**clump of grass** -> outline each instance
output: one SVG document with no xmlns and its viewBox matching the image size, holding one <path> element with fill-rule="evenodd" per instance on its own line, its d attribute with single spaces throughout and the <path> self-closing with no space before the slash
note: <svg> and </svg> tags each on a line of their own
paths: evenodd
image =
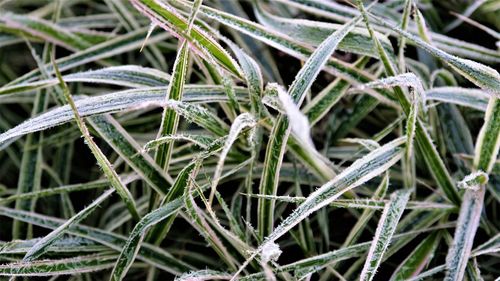
<svg viewBox="0 0 500 281">
<path fill-rule="evenodd" d="M 38 278 L 80 280 L 423 280 L 427 278 L 451 280 L 492 280 L 499 275 L 500 223 L 497 210 L 500 202 L 500 87 L 498 39 L 495 5 L 485 1 L 460 5 L 454 13 L 448 15 L 446 3 L 408 0 L 378 2 L 299 0 L 242 1 L 196 0 L 146 0 L 0 1 L 0 279 Z"/>
</svg>

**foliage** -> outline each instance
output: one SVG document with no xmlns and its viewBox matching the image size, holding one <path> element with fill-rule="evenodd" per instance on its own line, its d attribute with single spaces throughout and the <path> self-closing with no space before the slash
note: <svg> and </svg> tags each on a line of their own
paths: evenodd
<svg viewBox="0 0 500 281">
<path fill-rule="evenodd" d="M 384 1 L 261 0 L 240 1 L 210 0 L 5 0 L 0 3 L 0 281 L 37 277 L 53 280 L 65 274 L 72 280 L 422 280 L 429 278 L 452 280 L 492 280 L 499 275 L 500 183 L 500 88 L 498 15 L 494 1 L 459 1 L 452 7 L 439 1 L 394 0 Z"/>
</svg>

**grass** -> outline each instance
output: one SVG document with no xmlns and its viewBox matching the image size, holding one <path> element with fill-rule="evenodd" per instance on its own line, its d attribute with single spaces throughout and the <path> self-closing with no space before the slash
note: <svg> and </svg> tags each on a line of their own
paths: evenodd
<svg viewBox="0 0 500 281">
<path fill-rule="evenodd" d="M 76 0 L 68 1 L 0 0 L 0 280 L 317 280 L 495 280 L 499 275 L 500 133 L 499 16 L 496 1 L 459 1 L 452 7 L 444 1 L 393 0 L 389 1 L 252 0 L 248 1 L 200 0 Z"/>
</svg>

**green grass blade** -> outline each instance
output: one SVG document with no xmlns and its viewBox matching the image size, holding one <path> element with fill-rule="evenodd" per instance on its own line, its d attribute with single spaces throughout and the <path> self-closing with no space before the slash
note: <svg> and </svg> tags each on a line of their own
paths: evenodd
<svg viewBox="0 0 500 281">
<path fill-rule="evenodd" d="M 64 234 L 66 230 L 72 226 L 72 225 L 77 224 L 84 219 L 91 213 L 105 200 L 112 195 L 115 189 L 110 189 L 104 193 L 95 200 L 88 206 L 83 209 L 70 219 L 37 242 L 26 254 L 23 259 L 25 261 L 32 261 L 36 259 L 45 253 L 48 247 Z"/>
<path fill-rule="evenodd" d="M 72 110 L 76 121 L 79 128 L 86 141 L 87 144 L 94 155 L 99 165 L 110 182 L 112 186 L 117 192 L 129 210 L 132 216 L 135 220 L 139 220 L 140 216 L 137 210 L 134 199 L 127 188 L 123 184 L 109 161 L 92 139 L 92 138 L 83 120 L 80 115 L 71 95 L 68 87 L 63 80 L 55 62 L 54 63 L 54 69 L 61 85 L 64 95 Z"/>
<path fill-rule="evenodd" d="M 312 45 L 318 45 L 326 39 L 331 34 L 342 28 L 343 24 L 336 24 L 300 19 L 290 19 L 278 17 L 270 14 L 263 9 L 259 2 L 254 2 L 254 11 L 259 22 L 265 26 L 274 30 L 275 32 L 284 34 L 297 41 Z M 349 33 L 342 39 L 338 45 L 338 50 L 377 58 L 378 54 L 374 48 L 374 44 L 371 38 L 363 29 L 356 27 L 349 31 Z M 392 47 L 387 37 L 377 31 L 376 35 L 387 50 L 392 50 Z"/>
<path fill-rule="evenodd" d="M 440 232 L 433 232 L 418 245 L 412 252 L 398 267 L 391 278 L 391 280 L 407 280 L 419 274 L 430 262 L 435 254 L 440 238 Z"/>
<path fill-rule="evenodd" d="M 273 242 L 286 233 L 305 218 L 319 209 L 329 204 L 337 199 L 344 193 L 360 185 L 388 169 L 401 158 L 402 154 L 401 146 L 405 143 L 405 138 L 399 138 L 371 152 L 362 158 L 356 161 L 334 178 L 309 195 L 306 200 L 294 210 L 292 214 L 285 218 L 281 224 L 265 239 L 263 244 L 258 248 L 252 257 L 261 253 L 264 243 Z"/>
<path fill-rule="evenodd" d="M 476 143 L 475 150 L 474 165 L 476 169 L 489 173 L 492 171 L 495 162 L 500 148 L 500 99 L 492 97 L 489 101 L 485 115 L 484 124 L 480 132 Z"/>
<path fill-rule="evenodd" d="M 180 15 L 173 7 L 168 4 L 155 0 L 132 0 L 132 4 L 142 13 L 149 17 L 153 21 L 166 30 L 171 31 L 177 36 L 186 39 L 197 50 L 199 54 L 210 60 L 214 60 L 224 68 L 237 77 L 243 77 L 240 67 L 237 64 L 223 48 L 209 34 L 196 25 L 193 25 L 191 31 L 187 20 Z"/>
<path fill-rule="evenodd" d="M 111 267 L 116 256 L 117 255 L 95 255 L 81 256 L 56 260 L 47 260 L 30 262 L 20 261 L 22 262 L 0 265 L 0 276 L 24 276 L 28 277 L 43 276 L 53 276 L 74 274 L 78 274 L 103 270 Z"/>
<path fill-rule="evenodd" d="M 373 279 L 387 248 L 391 238 L 396 230 L 396 227 L 402 215 L 409 198 L 411 190 L 399 190 L 392 194 L 389 204 L 385 207 L 381 217 L 365 263 L 360 276 L 360 280 L 371 280 Z"/>
<path fill-rule="evenodd" d="M 324 65 L 335 50 L 340 42 L 362 17 L 357 17 L 337 31 L 333 33 L 319 45 L 315 52 L 308 59 L 297 75 L 288 92 L 288 94 L 293 102 L 299 106 L 305 97 L 306 91 L 309 89 Z M 292 128 L 289 118 L 280 114 L 274 125 L 271 134 L 271 139 L 267 146 L 265 161 L 267 168 L 262 175 L 262 179 L 259 188 L 259 193 L 267 195 L 276 195 L 277 191 L 279 170 L 282 162 L 289 134 Z M 259 204 L 260 215 L 259 216 L 259 232 L 262 237 L 270 234 L 274 227 L 274 217 L 273 215 L 274 203 L 261 201 Z"/>
<path fill-rule="evenodd" d="M 147 86 L 152 87 L 156 87 L 168 85 L 170 80 L 170 76 L 163 72 L 151 68 L 147 68 L 133 65 L 125 65 L 123 66 L 118 66 L 108 67 L 97 70 L 93 70 L 63 75 L 64 81 L 68 83 L 73 82 L 81 82 L 88 83 L 105 84 L 121 86 L 134 88 L 138 88 Z M 16 84 L 11 86 L 7 85 L 0 88 L 0 95 L 7 94 L 13 94 L 33 91 L 34 90 L 41 89 L 58 85 L 57 77 L 52 79 L 48 79 Z"/>
<path fill-rule="evenodd" d="M 120 124 L 118 121 L 109 115 L 105 115 L 103 116 L 93 116 L 89 118 L 89 122 L 99 135 L 103 139 L 126 161 L 129 166 L 159 194 L 163 195 L 167 193 L 167 187 L 173 180 L 168 176 L 163 174 L 152 158 L 147 154 L 141 154 L 142 149 L 139 145 Z"/>
<path fill-rule="evenodd" d="M 464 195 L 464 199 L 461 207 L 452 245 L 447 254 L 446 265 L 447 272 L 445 280 L 449 281 L 462 279 L 464 275 L 480 220 L 484 202 L 485 190 L 486 188 L 485 183 L 488 179 L 487 175 L 483 172 L 489 173 L 492 169 L 500 148 L 500 99 L 491 97 L 485 116 L 485 121 L 477 139 L 474 161 L 474 169 L 480 172 L 472 174 L 473 178 L 470 181 L 469 177 L 464 178 L 463 185 L 468 187 Z M 478 175 L 481 179 L 475 179 Z"/>
<path fill-rule="evenodd" d="M 441 101 L 439 102 L 451 103 L 484 111 L 486 110 L 490 96 L 484 91 L 478 89 L 474 89 L 455 87 L 439 87 L 430 89 L 425 92 L 425 99 L 428 100 Z"/>
<path fill-rule="evenodd" d="M 64 71 L 70 69 L 89 63 L 112 57 L 130 51 L 135 50 L 141 47 L 143 40 L 147 33 L 147 28 L 143 28 L 133 32 L 115 37 L 115 38 L 93 46 L 84 50 L 79 51 L 65 57 L 55 60 L 61 71 Z M 10 86 L 35 80 L 41 76 L 41 72 L 38 68 L 8 83 Z M 155 31 L 150 37 L 147 44 L 152 44 L 164 40 L 169 37 L 169 35 Z M 54 70 L 52 64 L 47 64 L 43 67 L 46 69 L 48 74 L 54 74 Z"/>
<path fill-rule="evenodd" d="M 219 157 L 212 181 L 211 188 L 211 192 L 209 198 L 209 206 L 212 203 L 218 183 L 222 173 L 222 169 L 228 153 L 231 147 L 238 137 L 244 128 L 252 127 L 256 126 L 256 122 L 255 117 L 248 113 L 243 113 L 236 118 L 231 126 L 229 133 L 226 137 L 224 145 Z"/>
<path fill-rule="evenodd" d="M 75 103 L 81 116 L 86 117 L 94 115 L 124 111 L 128 109 L 137 109 L 162 105 L 164 101 L 164 96 L 160 95 L 166 90 L 163 88 L 149 88 L 145 89 L 122 91 L 95 97 L 91 97 L 76 100 Z M 208 129 L 217 135 L 225 135 L 229 128 L 223 121 L 212 113 L 200 106 L 187 104 L 187 102 L 214 101 L 212 102 L 227 101 L 227 98 L 221 87 L 215 86 L 194 86 L 196 87 L 187 87 L 183 102 L 169 101 L 166 103 L 188 119 Z M 0 148 L 11 140 L 26 134 L 47 129 L 73 120 L 73 114 L 71 108 L 67 105 L 54 109 L 28 120 L 17 126 L 1 134 L 0 135 Z M 246 95 L 238 95 L 244 100 Z"/>
<path fill-rule="evenodd" d="M 482 64 L 469 60 L 460 58 L 449 54 L 437 48 L 412 34 L 404 31 L 397 27 L 389 25 L 385 21 L 378 18 L 375 18 L 378 23 L 393 30 L 410 41 L 414 42 L 417 46 L 425 50 L 434 56 L 442 60 L 451 66 L 456 71 L 473 83 L 486 90 L 491 92 L 498 97 L 500 97 L 500 74 L 495 70 Z"/>
<path fill-rule="evenodd" d="M 172 273 L 177 274 L 193 268 L 191 266 L 172 256 L 169 252 L 149 244 L 143 243 L 143 244 L 137 255 L 137 258 L 151 265 Z M 120 252 L 126 243 L 127 237 L 99 229 L 87 226 L 77 224 L 69 228 L 67 233 L 91 240 L 106 246 L 116 251 Z M 5 216 L 28 223 L 51 229 L 55 229 L 66 222 L 63 220 L 38 214 L 2 207 L 0 207 L 0 215 Z"/>
<path fill-rule="evenodd" d="M 187 67 L 189 60 L 189 47 L 187 42 L 185 39 L 180 45 L 180 49 L 177 55 L 172 72 L 172 83 L 169 84 L 165 99 L 178 101 L 181 100 L 184 91 L 184 87 L 187 77 Z M 158 134 L 158 138 L 176 133 L 179 121 L 179 117 L 175 111 L 165 106 L 163 112 L 160 128 Z M 167 171 L 169 164 L 173 146 L 172 142 L 158 146 L 156 151 L 155 160 L 164 171 Z"/>
</svg>

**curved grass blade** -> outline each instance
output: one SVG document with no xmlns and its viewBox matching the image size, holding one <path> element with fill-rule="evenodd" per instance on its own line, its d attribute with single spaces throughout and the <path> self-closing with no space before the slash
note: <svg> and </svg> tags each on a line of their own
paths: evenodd
<svg viewBox="0 0 500 281">
<path fill-rule="evenodd" d="M 402 30 L 398 27 L 389 25 L 382 19 L 372 16 L 378 23 L 396 32 L 401 36 L 415 43 L 419 47 L 436 57 L 442 60 L 451 66 L 455 70 L 467 79 L 478 86 L 494 94 L 497 98 L 500 97 L 500 74 L 495 70 L 482 64 L 469 60 L 460 58 L 449 54 L 435 47 L 412 34 Z"/>
<path fill-rule="evenodd" d="M 432 39 L 434 44 L 439 48 L 455 55 L 469 58 L 487 63 L 498 63 L 500 60 L 500 56 L 496 50 L 489 49 L 479 45 L 467 42 L 434 32 L 430 32 L 429 34 Z M 342 23 L 349 21 L 353 17 L 358 16 L 358 10 L 351 7 L 333 2 L 327 2 L 315 0 L 275 0 L 281 3 L 295 7 L 301 10 L 335 20 Z M 397 35 L 397 33 L 390 28 L 380 25 L 373 26 L 381 33 L 386 34 Z M 415 35 L 419 35 L 418 26 L 415 24 L 410 23 L 408 27 L 408 32 Z M 387 16 L 387 13 L 377 13 L 380 15 Z M 411 40 L 407 43 L 415 45 Z M 394 22 L 393 25 L 398 24 Z M 399 20 L 399 18 L 393 20 Z"/>
<path fill-rule="evenodd" d="M 404 211 L 410 195 L 411 190 L 406 189 L 394 192 L 391 196 L 389 204 L 385 207 L 377 227 L 376 232 L 369 251 L 362 271 L 360 276 L 360 280 L 372 280 L 374 277 L 396 228 L 397 225 Z"/>
<path fill-rule="evenodd" d="M 460 204 L 460 199 L 456 191 L 450 175 L 444 163 L 433 144 L 432 140 L 428 134 L 424 125 L 421 121 L 417 119 L 415 129 L 415 137 L 417 141 L 417 145 L 422 155 L 439 187 L 441 187 L 449 200 L 458 205 Z M 377 37 L 372 36 L 372 37 L 376 44 L 382 62 L 385 70 L 389 76 L 397 76 L 397 71 L 389 59 L 388 55 L 378 42 Z M 400 87 L 397 85 L 394 89 L 395 94 L 407 118 L 410 114 L 411 106 L 410 102 Z M 365 24 L 370 34 L 373 34 L 373 30 L 369 22 L 368 15 L 361 0 L 357 0 L 357 5 L 361 12 L 364 18 Z"/>
<path fill-rule="evenodd" d="M 212 181 L 211 186 L 211 192 L 209 198 L 209 205 L 211 205 L 218 183 L 222 173 L 222 169 L 227 155 L 231 147 L 238 137 L 244 128 L 248 127 L 253 128 L 256 124 L 256 120 L 251 114 L 247 113 L 243 113 L 236 118 L 230 128 L 229 133 L 226 137 L 224 145 L 219 157 Z"/>
<path fill-rule="evenodd" d="M 84 117 L 101 114 L 118 112 L 126 110 L 135 110 L 147 107 L 161 106 L 165 100 L 163 94 L 166 88 L 148 88 L 144 89 L 122 91 L 95 97 L 90 97 L 76 100 L 75 103 L 81 116 Z M 196 86 L 187 88 L 182 102 L 166 102 L 187 118 L 212 131 L 218 135 L 225 135 L 229 129 L 227 125 L 218 118 L 208 111 L 196 105 L 190 105 L 186 102 L 212 102 L 227 101 L 227 98 L 221 87 L 215 86 Z M 14 139 L 29 133 L 43 130 L 66 123 L 73 120 L 73 114 L 71 108 L 67 105 L 54 109 L 28 120 L 17 126 L 1 134 L 0 135 L 0 149 Z M 238 99 L 246 100 L 246 95 L 241 89 L 238 89 Z"/>
<path fill-rule="evenodd" d="M 334 24 L 316 21 L 301 19 L 291 19 L 274 16 L 265 11 L 259 1 L 254 1 L 254 11 L 259 22 L 265 26 L 274 30 L 275 32 L 284 34 L 297 41 L 312 45 L 318 45 L 326 39 L 329 35 L 344 27 L 340 24 Z M 363 29 L 356 27 L 351 30 L 340 42 L 337 48 L 342 51 L 378 58 L 378 54 L 374 48 L 374 44 L 370 36 Z M 377 31 L 376 35 L 386 50 L 392 50 L 392 46 L 387 37 Z"/>
</svg>

